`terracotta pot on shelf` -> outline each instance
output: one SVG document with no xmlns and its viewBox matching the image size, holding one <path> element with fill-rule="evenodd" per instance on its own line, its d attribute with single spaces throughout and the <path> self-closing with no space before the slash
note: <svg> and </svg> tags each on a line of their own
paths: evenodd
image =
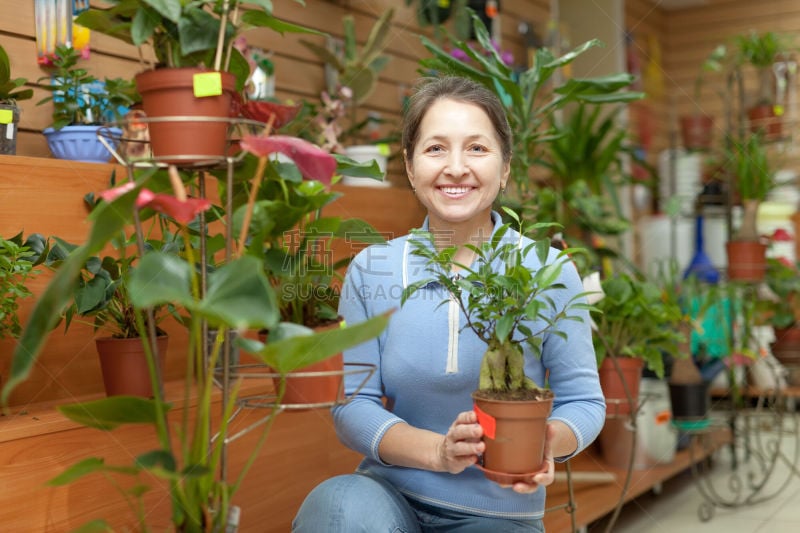
<svg viewBox="0 0 800 533">
<path fill-rule="evenodd" d="M 616 360 L 621 372 L 617 372 L 614 363 L 610 357 L 605 357 L 598 370 L 601 387 L 607 402 L 606 411 L 607 415 L 617 416 L 630 414 L 638 401 L 642 370 L 644 366 L 644 361 L 638 358 L 622 357 L 617 357 Z M 626 386 L 634 405 L 630 403 L 625 393 Z"/>
<path fill-rule="evenodd" d="M 106 396 L 125 395 L 139 396 L 146 398 L 153 398 L 153 393 L 150 374 L 142 339 L 138 338 L 121 339 L 109 337 L 96 338 L 96 346 L 98 351 Z M 163 374 L 168 346 L 168 335 L 162 335 L 157 338 L 158 355 L 157 359 Z"/>
<path fill-rule="evenodd" d="M 713 135 L 713 118 L 706 115 L 686 115 L 680 117 L 680 128 L 683 147 L 689 150 L 707 150 L 711 147 Z"/>
<path fill-rule="evenodd" d="M 135 76 L 136 86 L 142 97 L 142 108 L 148 119 L 150 146 L 154 157 L 161 161 L 177 164 L 190 164 L 224 159 L 228 150 L 227 139 L 231 106 L 232 95 L 235 90 L 235 77 L 227 72 L 217 72 L 194 68 L 166 68 L 145 71 Z M 219 75 L 219 85 L 204 78 Z M 175 117 L 174 120 L 157 121 L 158 117 Z"/>
<path fill-rule="evenodd" d="M 763 280 L 766 272 L 766 255 L 767 245 L 757 241 L 730 241 L 726 242 L 727 264 L 727 274 L 728 279 L 734 281 L 757 282 Z"/>
<path fill-rule="evenodd" d="M 281 404 L 295 406 L 322 404 L 329 405 L 344 399 L 343 364 L 343 356 L 341 352 L 327 359 L 299 369 L 286 375 L 284 395 L 281 400 Z M 339 321 L 312 328 L 316 333 L 340 327 Z M 281 384 L 281 377 L 274 377 L 273 382 L 276 393 L 279 389 Z M 262 342 L 266 342 L 268 334 L 264 332 L 259 332 L 259 338 Z"/>
<path fill-rule="evenodd" d="M 747 113 L 751 132 L 755 133 L 762 130 L 764 135 L 767 140 L 773 140 L 782 136 L 782 122 L 781 117 L 775 115 L 773 105 L 763 104 L 748 108 Z"/>
<path fill-rule="evenodd" d="M 800 367 L 800 325 L 796 324 L 794 326 L 786 328 L 775 328 L 775 339 L 771 346 L 771 352 L 780 362 L 786 366 L 793 367 Z"/>
<path fill-rule="evenodd" d="M 483 464 L 478 466 L 487 478 L 500 484 L 508 484 L 518 481 L 528 480 L 543 468 L 543 455 L 547 420 L 551 412 L 554 397 L 552 391 L 546 390 L 544 398 L 536 400 L 520 400 L 508 401 L 496 400 L 484 397 L 479 390 L 472 395 L 480 420 L 491 420 L 490 426 L 494 431 L 494 437 L 490 435 L 485 422 L 480 422 L 484 429 L 484 442 L 486 446 L 483 456 Z"/>
</svg>

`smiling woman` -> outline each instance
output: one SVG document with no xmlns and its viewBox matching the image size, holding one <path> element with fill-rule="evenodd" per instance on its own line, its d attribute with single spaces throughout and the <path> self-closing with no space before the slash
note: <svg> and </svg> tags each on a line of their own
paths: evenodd
<svg viewBox="0 0 800 533">
<path fill-rule="evenodd" d="M 540 324 L 552 325 L 566 313 L 549 308 L 583 301 L 581 282 L 571 262 L 551 265 L 558 255 L 545 241 L 534 243 L 506 225 L 491 207 L 509 179 L 512 135 L 500 100 L 484 86 L 464 78 L 445 77 L 424 80 L 411 98 L 405 112 L 402 147 L 409 181 L 428 214 L 421 230 L 431 235 L 430 255 L 416 254 L 422 243 L 416 232 L 361 251 L 350 265 L 342 288 L 339 313 L 349 323 L 398 307 L 383 335 L 344 352 L 345 362 L 374 364 L 378 369 L 349 403 L 334 408 L 334 420 L 341 442 L 366 456 L 355 473 L 329 479 L 310 492 L 295 519 L 294 532 L 370 530 L 427 531 L 425 523 L 448 524 L 448 530 L 542 531 L 545 486 L 554 482 L 554 458 L 567 459 L 593 442 L 604 420 L 604 408 L 586 311 L 577 311 L 551 335 Z M 551 418 L 538 429 L 540 460 L 532 467 L 495 482 L 475 467 L 491 451 L 494 425 L 473 409 L 472 394 L 484 373 L 484 353 L 493 352 L 500 367 L 498 383 L 505 383 L 507 374 L 516 374 L 507 381 L 526 389 L 547 379 L 555 397 Z M 472 274 L 504 284 L 510 295 L 495 306 L 497 314 L 484 308 L 476 320 L 463 302 L 490 298 L 490 283 L 473 283 Z M 494 350 L 496 338 L 475 329 L 474 322 L 491 323 L 491 329 L 515 348 Z M 557 298 L 528 290 L 533 285 L 559 289 Z M 431 276 L 429 256 L 435 257 L 433 268 L 448 280 Z M 457 285 L 469 293 L 461 301 L 451 286 Z M 354 392 L 357 383 L 346 382 L 345 393 Z M 507 256 L 490 252 L 496 248 L 510 252 Z M 530 457 L 537 446 L 528 440 Z M 331 529 L 333 515 L 338 526 Z M 513 284 L 525 278 L 529 283 Z"/>
</svg>

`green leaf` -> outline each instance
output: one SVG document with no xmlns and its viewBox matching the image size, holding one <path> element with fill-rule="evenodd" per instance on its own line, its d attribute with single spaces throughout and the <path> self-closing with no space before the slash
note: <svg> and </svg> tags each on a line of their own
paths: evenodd
<svg viewBox="0 0 800 533">
<path fill-rule="evenodd" d="M 96 457 L 90 457 L 72 465 L 63 472 L 54 478 L 48 481 L 48 485 L 58 486 L 70 484 L 80 478 L 92 473 L 106 470 L 104 459 Z"/>
<path fill-rule="evenodd" d="M 130 299 L 136 307 L 143 308 L 151 307 L 172 302 L 190 308 L 194 307 L 194 300 L 190 290 L 192 273 L 190 265 L 182 259 L 174 255 L 161 252 L 152 252 L 144 255 L 141 259 L 137 268 L 131 272 L 128 282 L 128 287 Z"/>
<path fill-rule="evenodd" d="M 362 343 L 375 337 L 381 333 L 387 325 L 391 311 L 372 318 L 358 324 L 324 331 L 310 335 L 306 334 L 283 339 L 276 342 L 270 342 L 262 347 L 256 354 L 263 362 L 279 372 L 284 374 L 326 359 L 344 350 Z"/>
<path fill-rule="evenodd" d="M 136 459 L 136 463 L 139 467 L 150 470 L 158 468 L 168 471 L 175 472 L 177 467 L 175 457 L 169 452 L 165 450 L 153 450 L 140 455 Z"/>
<path fill-rule="evenodd" d="M 247 10 L 242 16 L 242 21 L 246 24 L 258 27 L 267 27 L 283 35 L 286 33 L 297 33 L 319 35 L 323 36 L 328 34 L 313 29 L 293 24 L 279 19 L 265 12 L 252 10 Z"/>
<path fill-rule="evenodd" d="M 72 533 L 113 533 L 113 528 L 103 519 L 95 519 L 83 525 L 72 531 Z"/>
<path fill-rule="evenodd" d="M 164 17 L 177 24 L 181 18 L 181 7 L 183 2 L 180 0 L 143 0 L 143 2 L 149 5 Z"/>
<path fill-rule="evenodd" d="M 139 397 L 125 396 L 113 396 L 98 400 L 74 404 L 59 406 L 58 410 L 66 417 L 85 426 L 103 430 L 110 430 L 124 424 L 155 424 L 157 420 L 156 401 Z M 162 404 L 162 408 L 166 410 L 170 408 L 169 404 Z"/>
<path fill-rule="evenodd" d="M 263 265 L 256 257 L 244 256 L 227 264 L 209 275 L 207 292 L 205 297 L 197 308 L 200 313 L 217 323 L 221 323 L 235 329 L 260 328 L 270 328 L 277 324 L 280 318 L 275 294 L 263 270 Z"/>
</svg>

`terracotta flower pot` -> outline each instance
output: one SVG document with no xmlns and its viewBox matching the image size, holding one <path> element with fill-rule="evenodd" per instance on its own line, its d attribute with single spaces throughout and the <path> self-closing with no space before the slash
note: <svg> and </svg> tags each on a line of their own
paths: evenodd
<svg viewBox="0 0 800 533">
<path fill-rule="evenodd" d="M 538 400 L 522 400 L 508 401 L 496 400 L 484 397 L 480 390 L 472 395 L 479 418 L 484 430 L 485 451 L 483 455 L 483 464 L 479 466 L 489 480 L 504 484 L 531 479 L 532 475 L 542 470 L 544 445 L 547 419 L 551 412 L 554 397 L 552 391 L 544 390 L 545 397 Z"/>
<path fill-rule="evenodd" d="M 680 129 L 683 146 L 688 150 L 708 150 L 711 146 L 713 134 L 713 118 L 706 115 L 687 115 L 680 117 Z"/>
<path fill-rule="evenodd" d="M 779 138 L 782 134 L 782 122 L 781 118 L 775 115 L 773 106 L 769 105 L 758 105 L 747 110 L 750 127 L 751 132 L 755 133 L 762 130 L 764 137 L 771 140 Z"/>
<path fill-rule="evenodd" d="M 148 119 L 149 138 L 153 156 L 160 161 L 176 164 L 190 164 L 223 159 L 227 152 L 227 137 L 229 126 L 227 119 L 230 115 L 232 95 L 235 89 L 235 76 L 226 72 L 217 73 L 196 68 L 170 68 L 145 71 L 135 76 L 136 86 L 142 97 L 142 108 Z M 219 74 L 221 79 L 221 93 L 211 94 L 197 90 L 201 76 Z"/>
<path fill-rule="evenodd" d="M 598 370 L 601 387 L 606 400 L 606 415 L 616 416 L 629 415 L 638 401 L 642 370 L 645 362 L 639 358 L 617 357 L 616 362 L 620 368 L 621 374 L 617 371 L 611 358 L 605 357 Z M 625 392 L 626 387 L 634 404 L 632 406 Z"/>
<path fill-rule="evenodd" d="M 727 271 L 729 280 L 756 282 L 763 280 L 766 272 L 766 254 L 767 246 L 761 242 L 755 241 L 728 241 L 726 245 L 727 260 L 728 264 Z"/>
<path fill-rule="evenodd" d="M 793 367 L 800 366 L 800 325 L 794 325 L 793 327 L 785 328 L 775 328 L 775 340 L 771 345 L 771 352 L 782 364 Z"/>
<path fill-rule="evenodd" d="M 141 338 L 121 339 L 105 337 L 96 339 L 96 345 L 99 355 L 104 384 L 107 396 L 122 395 L 130 395 L 151 398 L 153 394 L 150 375 L 145 352 Z M 157 338 L 158 355 L 157 359 L 163 373 L 168 345 L 168 336 L 164 335 Z"/>
<path fill-rule="evenodd" d="M 286 375 L 284 395 L 281 400 L 281 404 L 295 407 L 325 405 L 329 405 L 344 399 L 343 368 L 343 357 L 341 352 L 327 359 L 299 369 Z M 340 322 L 334 322 L 313 328 L 315 332 L 319 332 L 340 327 Z M 281 389 L 281 377 L 274 377 L 273 382 L 276 392 Z M 259 338 L 262 342 L 266 342 L 268 334 L 264 332 L 259 332 Z"/>
</svg>

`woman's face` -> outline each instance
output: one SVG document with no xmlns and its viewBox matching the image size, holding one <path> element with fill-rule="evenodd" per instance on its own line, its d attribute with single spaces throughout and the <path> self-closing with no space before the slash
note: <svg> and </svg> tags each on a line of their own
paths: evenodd
<svg viewBox="0 0 800 533">
<path fill-rule="evenodd" d="M 418 141 L 411 159 L 406 158 L 406 169 L 412 187 L 416 189 L 416 195 L 428 211 L 431 225 L 444 225 L 480 223 L 488 219 L 493 203 L 500 190 L 504 188 L 509 176 L 510 166 L 503 161 L 500 143 L 490 120 L 482 108 L 474 104 L 448 99 L 440 99 L 435 102 L 424 116 L 420 124 Z"/>
</svg>

